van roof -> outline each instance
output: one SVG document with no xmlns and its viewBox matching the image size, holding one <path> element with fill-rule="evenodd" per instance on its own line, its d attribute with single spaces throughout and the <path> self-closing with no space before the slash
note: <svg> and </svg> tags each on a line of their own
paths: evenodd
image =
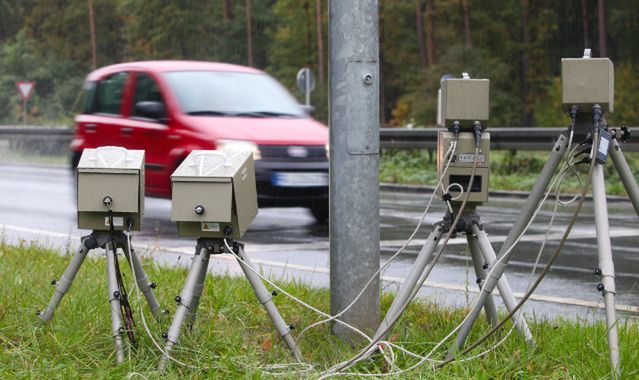
<svg viewBox="0 0 639 380">
<path fill-rule="evenodd" d="M 215 62 L 199 61 L 171 60 L 161 60 L 157 61 L 140 61 L 123 63 L 106 66 L 98 69 L 92 72 L 88 75 L 87 80 L 97 80 L 112 73 L 130 70 L 134 71 L 141 70 L 158 73 L 176 71 L 226 71 L 256 73 L 263 73 L 260 70 L 245 66 L 233 64 Z"/>
</svg>

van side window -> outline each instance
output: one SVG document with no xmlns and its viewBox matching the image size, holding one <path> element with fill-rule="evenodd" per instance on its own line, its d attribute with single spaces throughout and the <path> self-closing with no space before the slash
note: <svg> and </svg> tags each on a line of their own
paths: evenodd
<svg viewBox="0 0 639 380">
<path fill-rule="evenodd" d="M 95 103 L 96 93 L 96 82 L 90 81 L 86 81 L 83 86 L 83 90 L 82 113 L 85 114 L 89 114 L 93 113 Z"/>
<path fill-rule="evenodd" d="M 164 103 L 158 86 L 154 79 L 147 74 L 140 73 L 136 75 L 136 81 L 135 85 L 132 116 L 137 117 L 146 117 L 135 105 L 141 102 L 150 102 L 148 101 Z"/>
<path fill-rule="evenodd" d="M 97 84 L 95 105 L 94 108 L 94 113 L 102 113 L 116 115 L 121 115 L 121 107 L 125 84 L 128 77 L 128 73 L 122 72 L 110 76 L 102 80 L 100 80 Z"/>
</svg>

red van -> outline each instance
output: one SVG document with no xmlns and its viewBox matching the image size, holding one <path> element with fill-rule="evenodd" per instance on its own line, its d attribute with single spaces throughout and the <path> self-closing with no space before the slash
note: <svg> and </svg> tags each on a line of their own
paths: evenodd
<svg viewBox="0 0 639 380">
<path fill-rule="evenodd" d="M 219 63 L 186 61 L 148 61 L 118 64 L 99 69 L 89 74 L 84 85 L 85 99 L 82 113 L 75 118 L 75 134 L 71 145 L 72 155 L 72 168 L 76 167 L 83 149 L 109 145 L 146 150 L 145 181 L 147 196 L 171 197 L 170 175 L 191 151 L 197 149 L 225 149 L 252 150 L 254 155 L 259 206 L 267 207 L 308 207 L 319 222 L 328 218 L 328 128 L 310 117 L 305 109 L 274 79 L 262 71 L 243 66 Z"/>
</svg>

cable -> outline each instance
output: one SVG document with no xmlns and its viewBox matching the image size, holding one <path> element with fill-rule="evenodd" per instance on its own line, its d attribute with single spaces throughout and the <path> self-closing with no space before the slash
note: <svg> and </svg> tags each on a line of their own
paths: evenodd
<svg viewBox="0 0 639 380">
<path fill-rule="evenodd" d="M 444 175 L 447 171 L 454 157 L 455 149 L 456 151 L 457 140 L 453 140 L 444 156 L 447 157 L 447 162 L 444 168 L 443 173 L 435 187 L 430 197 L 426 207 L 420 218 L 418 223 L 411 234 L 405 242 L 370 278 L 358 294 L 345 308 L 335 315 L 323 320 L 314 323 L 303 329 L 296 340 L 299 342 L 304 334 L 310 329 L 320 325 L 334 320 L 340 317 L 356 303 L 377 276 L 391 264 L 403 251 L 413 239 L 422 225 L 437 191 L 441 185 Z"/>
<path fill-rule="evenodd" d="M 179 365 L 188 368 L 195 369 L 199 369 L 200 367 L 195 366 L 184 363 L 173 357 L 169 353 L 164 350 L 160 344 L 156 341 L 151 332 L 149 328 L 145 317 L 142 308 L 142 304 L 140 295 L 140 291 L 137 280 L 137 276 L 134 267 L 132 270 L 135 286 L 136 293 L 140 315 L 142 323 L 148 336 L 151 340 L 155 347 L 164 355 L 170 360 Z M 132 253 L 131 244 L 131 235 L 132 221 L 130 219 L 126 236 L 127 236 L 127 248 L 130 258 Z"/>
<path fill-rule="evenodd" d="M 585 196 L 589 187 L 588 182 L 582 187 L 581 197 L 571 219 L 557 248 L 533 285 L 526 293 L 512 311 L 501 321 L 487 332 L 475 342 L 461 352 L 460 355 L 463 355 L 476 347 L 484 341 L 498 329 L 518 311 L 528 299 L 548 272 L 561 251 L 582 207 L 585 200 Z M 597 152 L 599 143 L 599 130 L 595 128 L 592 149 L 592 157 L 589 172 L 589 177 L 591 179 L 596 160 L 594 156 L 595 152 Z M 438 366 L 440 367 L 456 359 L 452 358 L 446 360 Z"/>
<path fill-rule="evenodd" d="M 428 358 L 465 323 L 469 316 L 468 314 L 463 321 L 443 339 L 424 357 L 416 364 L 406 370 L 390 373 L 386 373 L 382 375 L 378 374 L 363 374 L 341 373 L 334 373 L 321 376 L 324 378 L 329 376 L 352 375 L 367 377 L 377 377 L 387 375 L 396 375 L 408 372 L 420 366 L 428 360 L 432 361 L 434 360 Z M 487 277 L 491 276 L 496 267 L 496 264 L 500 263 L 514 248 L 523 237 L 542 207 L 551 192 L 547 191 L 544 197 L 533 214 L 528 223 L 507 251 L 494 263 L 492 268 Z M 557 175 L 549 186 L 552 190 L 556 182 L 564 177 Z M 510 333 L 510 331 L 506 337 L 496 344 L 493 348 L 495 348 L 504 342 Z M 488 352 L 488 350 L 467 359 L 473 359 Z M 474 308 L 479 300 L 477 296 L 472 308 Z M 567 163 L 565 163 L 560 172 L 565 171 Z M 470 351 L 470 348 L 459 354 L 461 355 Z M 442 366 L 451 360 L 442 362 L 439 366 Z M 574 129 L 574 123 L 571 130 L 571 141 L 572 139 L 572 129 Z M 467 361 L 464 359 L 458 361 L 460 362 Z M 513 314 L 518 310 L 516 309 L 511 313 Z M 583 195 L 582 197 L 582 204 L 583 202 Z"/>
<path fill-rule="evenodd" d="M 476 141 L 474 160 L 472 169 L 468 184 L 469 189 L 453 221 L 444 241 L 430 265 L 427 268 L 423 276 L 424 280 L 428 277 L 430 273 L 441 256 L 462 214 L 471 192 L 470 189 L 473 183 L 477 167 L 478 159 L 480 150 L 478 141 Z M 352 358 L 335 366 L 324 372 L 320 378 L 321 379 L 331 375 L 351 366 L 366 357 L 372 352 L 371 349 L 380 342 L 372 342 Z M 379 336 L 385 336 L 405 310 L 409 303 L 407 301 L 391 319 L 387 327 Z"/>
</svg>

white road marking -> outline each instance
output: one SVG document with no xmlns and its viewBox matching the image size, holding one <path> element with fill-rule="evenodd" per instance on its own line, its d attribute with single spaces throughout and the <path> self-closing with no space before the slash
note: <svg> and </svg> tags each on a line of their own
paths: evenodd
<svg viewBox="0 0 639 380">
<path fill-rule="evenodd" d="M 601 309 L 605 308 L 603 303 L 572 298 L 533 294 L 529 300 Z M 269 260 L 253 259 L 254 264 L 276 268 L 281 268 L 313 273 L 330 274 L 329 268 Z M 79 236 L 51 231 L 8 225 L 0 225 L 0 230 L 6 230 L 39 235 L 47 237 L 66 238 L 79 241 Z M 271 245 L 259 244 L 246 244 L 247 252 L 256 251 L 261 252 L 266 251 L 299 249 L 308 245 L 319 247 L 323 242 L 292 245 L 275 244 Z M 135 244 L 138 250 L 143 249 L 151 251 L 158 251 L 175 254 L 193 256 L 193 247 L 164 247 L 157 244 Z M 423 286 L 433 288 L 456 291 L 478 293 L 477 288 L 449 283 L 426 281 Z M 639 230 L 620 228 L 617 235 L 611 231 L 611 236 L 637 236 Z M 633 313 L 639 313 L 639 306 L 616 304 L 616 310 Z M 406 279 L 399 277 L 387 276 L 381 275 L 383 281 L 402 284 Z M 234 261 L 234 257 L 230 255 L 213 255 L 210 260 L 227 261 Z M 519 298 L 523 297 L 523 293 L 514 293 L 515 297 Z M 506 237 L 498 236 L 493 239 L 503 241 Z M 497 289 L 494 294 L 498 294 Z"/>
</svg>

